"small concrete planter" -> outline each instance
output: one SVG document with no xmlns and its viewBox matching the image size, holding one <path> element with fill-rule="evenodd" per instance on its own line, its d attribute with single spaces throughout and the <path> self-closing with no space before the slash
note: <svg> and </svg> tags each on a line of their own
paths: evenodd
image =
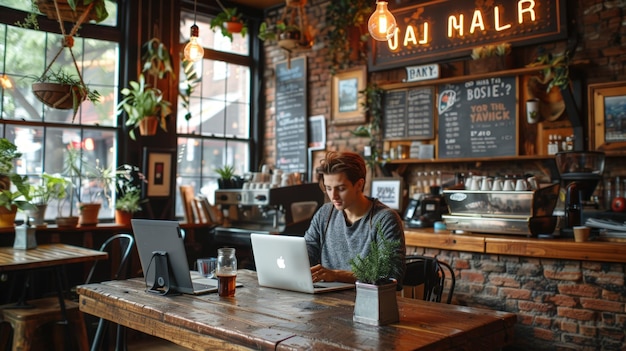
<svg viewBox="0 0 626 351">
<path fill-rule="evenodd" d="M 356 298 L 354 310 L 353 321 L 371 325 L 385 325 L 399 321 L 399 314 L 397 302 L 396 287 L 397 283 L 394 279 L 392 283 L 381 285 L 368 284 L 356 282 Z"/>
</svg>

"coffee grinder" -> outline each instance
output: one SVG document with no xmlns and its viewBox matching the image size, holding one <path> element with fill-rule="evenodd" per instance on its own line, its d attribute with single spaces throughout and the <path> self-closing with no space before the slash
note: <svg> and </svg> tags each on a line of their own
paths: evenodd
<svg viewBox="0 0 626 351">
<path fill-rule="evenodd" d="M 597 206 L 590 199 L 595 190 L 597 185 L 602 179 L 605 160 L 605 154 L 601 152 L 587 151 L 569 151 L 557 153 L 555 157 L 557 168 L 560 175 L 561 183 L 561 193 L 558 201 L 564 206 L 564 220 L 561 226 L 561 235 L 569 237 L 573 235 L 573 226 L 582 225 L 582 213 L 585 206 Z"/>
</svg>

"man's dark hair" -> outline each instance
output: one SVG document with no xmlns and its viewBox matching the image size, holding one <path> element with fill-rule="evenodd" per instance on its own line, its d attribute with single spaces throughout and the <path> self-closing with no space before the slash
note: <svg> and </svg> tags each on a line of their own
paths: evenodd
<svg viewBox="0 0 626 351">
<path fill-rule="evenodd" d="M 366 179 L 366 165 L 364 160 L 359 154 L 351 152 L 341 152 L 331 151 L 325 154 L 325 158 L 320 161 L 320 165 L 317 169 L 318 181 L 322 190 L 324 190 L 323 175 L 331 175 L 343 173 L 353 185 L 360 179 Z"/>
</svg>

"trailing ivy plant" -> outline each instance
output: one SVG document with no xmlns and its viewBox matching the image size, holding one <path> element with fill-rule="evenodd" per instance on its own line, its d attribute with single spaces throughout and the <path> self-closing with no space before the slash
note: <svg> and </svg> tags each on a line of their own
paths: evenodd
<svg viewBox="0 0 626 351">
<path fill-rule="evenodd" d="M 369 37 L 367 30 L 367 22 L 373 10 L 371 6 L 372 1 L 358 0 L 334 0 L 329 2 L 326 8 L 326 23 L 329 28 L 327 44 L 328 52 L 327 57 L 332 75 L 337 71 L 345 69 L 355 63 L 350 58 L 353 48 L 351 44 L 349 35 L 350 30 L 354 28 L 358 30 L 365 27 L 365 32 L 360 34 L 358 49 L 358 55 L 359 61 L 365 61 L 367 56 L 367 41 Z"/>
<path fill-rule="evenodd" d="M 185 120 L 188 121 L 192 118 L 191 109 L 191 104 L 190 100 L 191 96 L 195 89 L 202 79 L 197 73 L 195 69 L 194 62 L 185 60 L 182 60 L 182 67 L 185 77 L 185 81 L 181 85 L 179 91 L 179 95 L 181 98 L 183 107 L 188 111 L 185 115 Z"/>
<path fill-rule="evenodd" d="M 358 137 L 364 137 L 370 139 L 368 144 L 371 150 L 371 157 L 367 161 L 368 165 L 374 170 L 380 159 L 380 149 L 381 138 L 379 134 L 381 127 L 383 115 L 383 89 L 379 87 L 376 83 L 369 83 L 365 90 L 360 91 L 359 93 L 365 95 L 365 101 L 363 105 L 365 111 L 369 116 L 369 124 L 358 126 L 355 130 L 351 131 L 351 134 Z"/>
</svg>

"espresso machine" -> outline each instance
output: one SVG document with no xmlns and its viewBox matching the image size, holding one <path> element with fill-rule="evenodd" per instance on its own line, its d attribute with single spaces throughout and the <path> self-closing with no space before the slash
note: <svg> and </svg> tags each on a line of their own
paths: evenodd
<svg viewBox="0 0 626 351">
<path fill-rule="evenodd" d="M 571 237 L 573 234 L 573 227 L 578 226 L 583 224 L 583 211 L 587 208 L 593 208 L 598 207 L 596 203 L 591 201 L 591 197 L 602 178 L 605 160 L 605 154 L 601 152 L 587 151 L 569 151 L 557 153 L 555 157 L 557 167 L 561 181 L 561 190 L 558 203 L 557 208 L 563 209 L 563 213 L 560 234 L 564 237 Z"/>
</svg>

